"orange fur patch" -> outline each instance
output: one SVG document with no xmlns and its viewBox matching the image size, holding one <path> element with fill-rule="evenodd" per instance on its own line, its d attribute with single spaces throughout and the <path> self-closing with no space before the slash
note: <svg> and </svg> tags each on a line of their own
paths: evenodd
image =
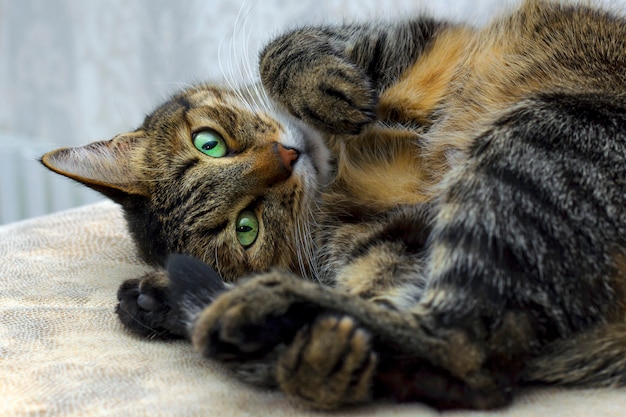
<svg viewBox="0 0 626 417">
<path fill-rule="evenodd" d="M 400 81 L 388 89 L 381 95 L 378 109 L 380 118 L 405 121 L 417 121 L 425 124 L 430 122 L 430 116 L 435 108 L 449 93 L 451 82 L 461 64 L 467 55 L 469 42 L 473 39 L 474 31 L 464 27 L 455 27 L 440 33 L 429 48 L 403 76 Z"/>
<path fill-rule="evenodd" d="M 345 195 L 351 202 L 369 207 L 375 211 L 383 211 L 400 204 L 419 204 L 430 200 L 431 196 L 427 190 L 439 179 L 432 176 L 433 171 L 422 155 L 419 135 L 408 130 L 381 128 L 373 128 L 359 137 L 346 141 L 340 141 L 334 145 L 333 153 L 338 157 L 337 170 L 337 178 L 331 189 Z"/>
</svg>

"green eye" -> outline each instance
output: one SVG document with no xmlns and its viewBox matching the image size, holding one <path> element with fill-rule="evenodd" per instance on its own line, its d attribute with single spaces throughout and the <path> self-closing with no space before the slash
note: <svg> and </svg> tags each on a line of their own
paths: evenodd
<svg viewBox="0 0 626 417">
<path fill-rule="evenodd" d="M 237 226 L 236 231 L 237 237 L 241 245 L 246 248 L 252 245 L 255 241 L 258 235 L 259 229 L 259 225 L 258 220 L 256 215 L 253 211 L 249 210 L 243 210 L 240 214 L 237 220 Z"/>
<path fill-rule="evenodd" d="M 210 130 L 204 130 L 194 134 L 193 139 L 194 146 L 203 153 L 214 158 L 220 158 L 226 155 L 228 150 L 224 139 L 217 133 Z"/>
</svg>

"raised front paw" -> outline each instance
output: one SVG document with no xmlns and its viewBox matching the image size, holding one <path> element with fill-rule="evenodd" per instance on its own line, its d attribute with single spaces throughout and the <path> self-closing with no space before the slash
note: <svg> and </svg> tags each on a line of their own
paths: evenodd
<svg viewBox="0 0 626 417">
<path fill-rule="evenodd" d="M 323 131 L 334 134 L 356 134 L 376 119 L 377 94 L 370 79 L 362 70 L 342 56 L 334 52 L 325 39 L 314 32 L 305 29 L 287 35 L 272 42 L 262 53 L 260 65 L 261 77 L 264 87 L 274 99 L 284 105 L 294 115 L 309 124 Z"/>
<path fill-rule="evenodd" d="M 242 379 L 255 384 L 266 385 L 278 385 L 284 392 L 318 408 L 332 408 L 364 401 L 370 398 L 371 381 L 377 360 L 371 346 L 369 332 L 358 324 L 356 320 L 325 305 L 324 298 L 328 295 L 327 291 L 315 291 L 319 286 L 294 278 L 288 274 L 273 272 L 253 279 L 222 295 L 200 315 L 194 329 L 193 340 L 194 346 L 207 357 L 221 361 L 229 367 Z"/>
</svg>

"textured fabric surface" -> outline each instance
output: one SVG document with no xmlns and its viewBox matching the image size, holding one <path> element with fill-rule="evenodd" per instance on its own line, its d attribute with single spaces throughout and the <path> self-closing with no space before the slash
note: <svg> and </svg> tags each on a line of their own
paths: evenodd
<svg viewBox="0 0 626 417">
<path fill-rule="evenodd" d="M 186 342 L 167 342 L 138 339 L 124 330 L 113 312 L 117 287 L 125 279 L 139 276 L 149 270 L 136 256 L 118 207 L 107 202 L 6 226 L 0 228 L 0 416 L 270 416 L 320 416 L 325 414 L 301 408 L 279 393 L 256 390 L 235 381 L 215 364 L 201 359 Z M 512 407 L 496 412 L 485 413 L 451 412 L 449 416 L 626 416 L 626 390 L 622 389 L 567 391 L 541 390 L 521 395 Z M 436 416 L 436 412 L 418 404 L 396 405 L 378 404 L 330 414 L 335 417 L 350 416 Z"/>
</svg>

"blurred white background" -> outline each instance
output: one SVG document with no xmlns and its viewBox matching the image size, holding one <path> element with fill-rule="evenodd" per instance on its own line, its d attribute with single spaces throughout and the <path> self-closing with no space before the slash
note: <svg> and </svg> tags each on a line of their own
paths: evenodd
<svg viewBox="0 0 626 417">
<path fill-rule="evenodd" d="M 265 41 L 282 30 L 304 23 L 335 22 L 404 16 L 422 7 L 436 14 L 456 19 L 469 19 L 478 24 L 516 0 L 296 0 L 0 0 L 0 224 L 95 201 L 99 197 L 80 186 L 46 171 L 36 160 L 42 153 L 54 147 L 78 145 L 109 137 L 140 125 L 144 116 L 169 95 L 192 82 L 224 78 L 245 79 L 251 76 L 244 68 L 254 68 L 258 50 Z"/>
</svg>

